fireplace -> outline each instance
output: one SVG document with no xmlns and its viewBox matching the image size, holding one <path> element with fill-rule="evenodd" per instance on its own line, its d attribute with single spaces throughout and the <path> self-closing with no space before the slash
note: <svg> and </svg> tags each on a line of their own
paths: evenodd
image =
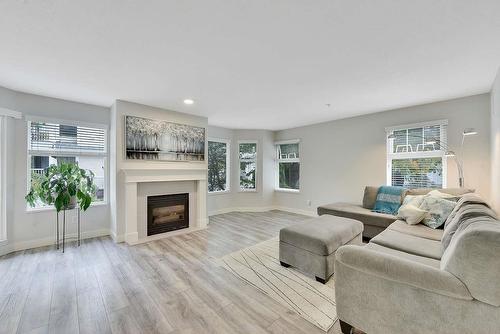
<svg viewBox="0 0 500 334">
<path fill-rule="evenodd" d="M 189 227 L 189 194 L 187 193 L 180 194 L 153 196 L 147 196 L 147 236 L 168 232 Z"/>
</svg>

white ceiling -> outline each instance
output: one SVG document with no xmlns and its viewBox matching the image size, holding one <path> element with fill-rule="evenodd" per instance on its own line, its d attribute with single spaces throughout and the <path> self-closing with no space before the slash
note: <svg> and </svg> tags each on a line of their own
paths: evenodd
<svg viewBox="0 0 500 334">
<path fill-rule="evenodd" d="M 22 91 L 83 102 L 108 106 L 118 99 L 207 116 L 210 124 L 234 128 L 280 129 L 489 91 L 500 62 L 500 0 L 378 0 L 374 1 L 344 0 L 187 0 L 177 1 L 155 0 L 57 0 L 2 0 L 0 6 L 0 85 Z M 181 102 L 186 98 L 195 98 L 195 105 L 187 106 Z"/>
</svg>

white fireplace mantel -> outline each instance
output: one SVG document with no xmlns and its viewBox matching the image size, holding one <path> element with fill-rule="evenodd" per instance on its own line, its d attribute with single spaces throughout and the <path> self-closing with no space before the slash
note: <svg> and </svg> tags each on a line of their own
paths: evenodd
<svg viewBox="0 0 500 334">
<path fill-rule="evenodd" d="M 128 244 L 132 245 L 162 238 L 169 236 L 190 232 L 206 228 L 208 220 L 207 215 L 206 199 L 207 193 L 207 174 L 206 169 L 134 169 L 122 169 L 122 175 L 121 179 L 125 186 L 125 240 Z M 195 221 L 190 221 L 189 228 L 179 230 L 155 235 L 142 238 L 139 238 L 139 224 L 144 223 L 138 221 L 138 193 L 137 195 L 138 184 L 150 182 L 174 182 L 177 181 L 194 181 L 196 185 L 196 217 Z"/>
</svg>

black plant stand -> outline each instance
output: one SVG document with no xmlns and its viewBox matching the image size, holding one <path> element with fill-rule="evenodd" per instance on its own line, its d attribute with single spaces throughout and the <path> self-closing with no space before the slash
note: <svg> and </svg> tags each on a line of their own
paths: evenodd
<svg viewBox="0 0 500 334">
<path fill-rule="evenodd" d="M 65 250 L 66 230 L 66 209 L 64 209 L 63 212 L 62 233 L 62 251 L 64 254 Z M 77 240 L 77 245 L 80 246 L 81 240 L 81 236 L 80 221 L 81 211 L 79 207 L 77 207 Z M 56 248 L 60 250 L 60 246 L 59 219 L 59 212 L 56 211 Z"/>
</svg>

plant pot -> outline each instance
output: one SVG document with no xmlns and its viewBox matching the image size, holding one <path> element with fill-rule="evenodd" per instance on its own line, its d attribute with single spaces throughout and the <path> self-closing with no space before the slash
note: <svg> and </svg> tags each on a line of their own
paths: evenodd
<svg viewBox="0 0 500 334">
<path fill-rule="evenodd" d="M 76 208 L 77 204 L 77 198 L 76 196 L 72 196 L 70 199 L 70 203 L 65 207 L 65 210 L 70 210 Z"/>
</svg>

